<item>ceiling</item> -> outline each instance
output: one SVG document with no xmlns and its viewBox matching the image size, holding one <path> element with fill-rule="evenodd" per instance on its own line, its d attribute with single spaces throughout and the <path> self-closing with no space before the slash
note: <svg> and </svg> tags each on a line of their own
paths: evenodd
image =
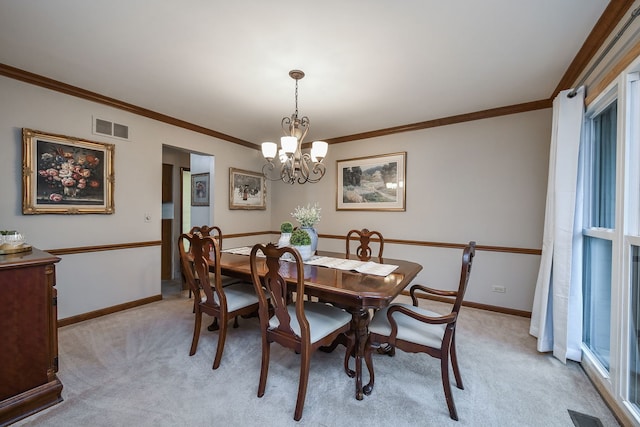
<svg viewBox="0 0 640 427">
<path fill-rule="evenodd" d="M 550 98 L 609 3 L 605 0 L 403 0 L 326 0 L 320 1 L 252 0 L 90 0 L 0 0 L 0 64 L 11 66 L 250 142 L 277 141 L 281 135 L 280 120 L 293 113 L 295 82 L 287 73 L 292 69 L 302 69 L 307 76 L 299 82 L 298 112 L 312 120 L 307 140 L 326 139 Z"/>
</svg>

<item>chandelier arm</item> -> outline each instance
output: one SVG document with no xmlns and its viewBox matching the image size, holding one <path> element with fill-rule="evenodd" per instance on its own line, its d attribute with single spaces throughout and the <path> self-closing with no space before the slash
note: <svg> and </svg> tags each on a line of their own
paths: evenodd
<svg viewBox="0 0 640 427">
<path fill-rule="evenodd" d="M 302 143 L 308 132 L 310 128 L 310 121 L 307 116 L 303 116 L 299 121 L 299 128 L 303 129 L 303 133 L 302 134 L 298 139 L 299 147 Z"/>
<path fill-rule="evenodd" d="M 269 180 L 270 181 L 279 181 L 283 178 L 281 178 L 282 173 L 281 173 L 277 176 L 273 176 L 273 172 L 275 169 L 275 164 L 271 161 L 269 161 L 263 165 L 262 169 L 262 173 L 265 179 Z"/>
<path fill-rule="evenodd" d="M 299 159 L 299 165 L 300 175 L 297 179 L 298 183 L 303 184 L 307 182 L 309 178 L 309 163 L 311 163 L 311 159 L 309 153 L 301 153 Z"/>
<path fill-rule="evenodd" d="M 292 168 L 288 166 L 288 163 L 284 163 L 281 168 L 280 179 L 281 180 L 285 183 L 289 184 L 293 184 L 297 181 L 295 181 L 296 176 L 294 171 L 294 173 L 291 172 Z"/>
<path fill-rule="evenodd" d="M 291 128 L 292 118 L 288 117 L 283 117 L 281 124 L 282 129 L 286 137 L 287 136 L 291 136 Z"/>
<path fill-rule="evenodd" d="M 321 162 L 314 162 L 311 157 L 309 153 L 304 153 L 301 157 L 301 174 L 302 176 L 298 178 L 298 182 L 302 184 L 308 182 L 312 183 L 316 183 L 320 181 L 326 172 L 326 166 Z"/>
<path fill-rule="evenodd" d="M 313 178 L 309 177 L 307 180 L 311 183 L 317 183 L 324 177 L 326 170 L 325 164 L 317 162 L 314 166 L 312 170 L 313 175 L 318 175 L 318 177 L 317 178 Z"/>
</svg>

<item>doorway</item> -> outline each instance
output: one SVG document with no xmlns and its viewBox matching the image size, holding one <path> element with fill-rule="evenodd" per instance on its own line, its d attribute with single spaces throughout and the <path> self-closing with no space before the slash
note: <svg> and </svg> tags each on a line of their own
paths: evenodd
<svg viewBox="0 0 640 427">
<path fill-rule="evenodd" d="M 163 165 L 162 194 L 162 249 L 161 276 L 162 280 L 181 281 L 179 254 L 177 244 L 180 233 L 187 232 L 195 225 L 208 225 L 213 224 L 213 191 L 210 195 L 211 206 L 191 206 L 191 173 L 207 173 L 213 178 L 214 164 L 214 156 L 195 153 L 176 147 L 163 145 L 162 158 Z M 211 189 L 215 183 L 211 177 Z"/>
</svg>

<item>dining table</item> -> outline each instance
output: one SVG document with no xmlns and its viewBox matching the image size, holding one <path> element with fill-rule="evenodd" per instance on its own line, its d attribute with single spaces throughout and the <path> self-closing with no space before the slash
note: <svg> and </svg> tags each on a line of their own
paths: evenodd
<svg viewBox="0 0 640 427">
<path fill-rule="evenodd" d="M 352 315 L 351 330 L 355 340 L 355 348 L 353 354 L 355 361 L 356 399 L 362 400 L 364 395 L 371 392 L 370 388 L 363 389 L 362 378 L 362 362 L 367 344 L 370 310 L 376 310 L 388 306 L 410 283 L 422 269 L 421 265 L 411 261 L 383 258 L 373 258 L 367 265 L 375 270 L 379 265 L 396 269 L 385 275 L 364 273 L 346 269 L 342 266 L 336 268 L 306 263 L 304 267 L 305 283 L 305 294 L 344 309 Z M 222 250 L 220 260 L 221 271 L 223 275 L 251 281 L 250 257 L 244 254 L 251 248 L 244 248 L 244 250 Z M 295 263 L 281 260 L 280 273 L 294 291 L 297 279 Z M 318 251 L 309 263 L 322 257 L 331 260 L 349 259 L 358 260 L 354 255 L 348 257 L 343 253 L 323 251 Z M 266 269 L 263 257 L 257 263 L 260 277 L 264 276 Z"/>
</svg>

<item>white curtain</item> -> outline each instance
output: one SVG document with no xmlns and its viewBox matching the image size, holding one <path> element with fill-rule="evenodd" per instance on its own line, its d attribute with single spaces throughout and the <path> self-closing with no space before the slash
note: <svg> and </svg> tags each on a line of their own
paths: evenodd
<svg viewBox="0 0 640 427">
<path fill-rule="evenodd" d="M 553 121 L 549 165 L 549 171 L 541 262 L 535 292 L 530 329 L 530 333 L 537 338 L 537 351 L 546 352 L 553 351 L 553 355 L 564 363 L 568 359 L 581 361 L 582 323 L 582 230 L 583 208 L 582 173 L 580 154 L 581 131 L 584 117 L 584 88 L 580 87 L 573 98 L 568 97 L 569 90 L 559 93 L 553 103 Z"/>
</svg>

